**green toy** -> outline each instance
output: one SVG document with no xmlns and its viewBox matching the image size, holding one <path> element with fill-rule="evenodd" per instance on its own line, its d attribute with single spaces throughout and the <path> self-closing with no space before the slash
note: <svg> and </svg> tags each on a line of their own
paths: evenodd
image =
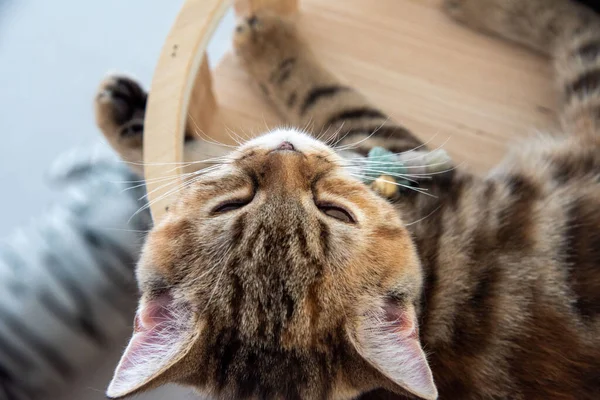
<svg viewBox="0 0 600 400">
<path fill-rule="evenodd" d="M 364 183 L 370 185 L 377 191 L 385 195 L 385 197 L 390 197 L 396 193 L 398 186 L 403 187 L 416 186 L 418 179 L 428 179 L 432 174 L 442 172 L 452 168 L 452 161 L 448 155 L 444 150 L 438 149 L 431 151 L 410 151 L 398 154 L 392 152 L 382 147 L 374 147 L 369 152 L 363 167 L 362 179 Z"/>
</svg>

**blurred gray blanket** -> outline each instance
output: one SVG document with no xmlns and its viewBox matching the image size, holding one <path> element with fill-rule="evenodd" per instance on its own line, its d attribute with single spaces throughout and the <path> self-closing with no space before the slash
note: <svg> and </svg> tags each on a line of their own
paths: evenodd
<svg viewBox="0 0 600 400">
<path fill-rule="evenodd" d="M 85 153 L 74 152 L 61 158 L 51 170 L 51 185 L 60 192 L 60 202 L 30 226 L 17 232 L 0 243 L 0 399 L 40 399 L 48 396 L 65 384 L 70 383 L 92 363 L 102 357 L 118 338 L 122 338 L 131 328 L 137 290 L 135 284 L 133 272 L 144 236 L 151 224 L 149 213 L 144 211 L 131 218 L 145 202 L 139 200 L 144 194 L 144 186 L 135 175 L 106 148 Z"/>
</svg>

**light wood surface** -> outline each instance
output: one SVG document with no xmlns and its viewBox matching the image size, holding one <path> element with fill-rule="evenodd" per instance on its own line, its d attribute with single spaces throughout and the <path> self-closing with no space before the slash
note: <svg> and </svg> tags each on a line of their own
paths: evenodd
<svg viewBox="0 0 600 400">
<path fill-rule="evenodd" d="M 191 132 L 210 132 L 218 122 L 218 107 L 213 89 L 212 76 L 209 66 L 208 57 L 205 51 L 198 72 L 194 81 L 188 108 L 187 125 L 187 129 Z"/>
<path fill-rule="evenodd" d="M 302 0 L 300 6 L 299 23 L 303 32 L 319 57 L 328 68 L 342 79 L 360 90 L 395 119 L 435 146 L 443 145 L 456 159 L 483 173 L 501 159 L 510 143 L 554 125 L 555 96 L 550 65 L 547 59 L 515 45 L 471 31 L 448 20 L 439 8 L 440 0 L 346 0 L 342 1 Z M 276 126 L 279 120 L 232 55 L 228 54 L 214 73 L 214 84 L 225 123 L 233 130 L 257 133 Z"/>
<path fill-rule="evenodd" d="M 323 63 L 343 80 L 365 93 L 372 101 L 433 146 L 444 146 L 456 160 L 482 174 L 500 160 L 510 143 L 554 125 L 555 97 L 548 60 L 514 45 L 470 31 L 447 19 L 439 9 L 439 0 L 301 0 L 298 19 L 301 29 Z M 213 129 L 212 135 L 217 141 L 232 142 L 225 133 L 225 127 L 234 130 L 242 136 L 260 134 L 281 122 L 241 68 L 232 54 L 228 54 L 213 72 L 213 85 L 220 111 L 220 120 Z M 174 138 L 168 136 L 181 121 L 174 105 L 161 110 L 165 120 L 151 120 L 154 135 L 146 139 L 148 148 L 173 147 Z M 179 82 L 177 87 L 167 90 L 174 95 L 150 100 L 151 105 L 164 107 L 179 98 L 174 93 L 184 93 Z M 176 151 L 161 152 L 161 161 L 176 160 Z M 164 169 L 158 168 L 146 171 L 148 177 L 164 175 Z M 157 151 L 145 155 L 146 161 L 153 162 Z M 215 3 L 219 1 L 198 0 L 191 3 Z M 155 84 L 174 85 L 166 79 Z M 159 211 L 158 206 L 153 208 L 155 219 Z"/>
</svg>

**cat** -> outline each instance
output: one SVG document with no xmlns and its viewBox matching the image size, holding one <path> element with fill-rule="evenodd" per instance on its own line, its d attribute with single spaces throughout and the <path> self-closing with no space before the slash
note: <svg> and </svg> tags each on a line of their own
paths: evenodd
<svg viewBox="0 0 600 400">
<path fill-rule="evenodd" d="M 352 88 L 344 85 L 319 64 L 291 22 L 262 12 L 248 17 L 237 27 L 233 44 L 243 67 L 292 127 L 331 127 L 335 148 L 295 129 L 279 129 L 248 141 L 226 157 L 220 166 L 198 174 L 196 182 L 180 194 L 164 218 L 149 234 L 136 272 L 142 295 L 131 341 L 107 391 L 109 398 L 122 398 L 170 382 L 191 386 L 210 398 L 311 399 L 389 398 L 456 399 L 600 399 L 600 19 L 596 14 L 568 0 L 444 0 L 443 9 L 450 17 L 474 29 L 516 42 L 553 58 L 561 100 L 561 135 L 538 137 L 512 151 L 504 161 L 483 178 L 459 166 L 419 181 L 386 200 L 356 178 L 364 159 L 343 159 L 340 147 L 363 157 L 376 145 L 404 154 L 427 146 L 407 129 L 395 123 Z M 141 87 L 131 80 L 114 76 L 103 83 L 96 103 L 99 125 L 123 158 L 141 160 Z M 132 115 L 139 127 L 130 131 Z"/>
</svg>

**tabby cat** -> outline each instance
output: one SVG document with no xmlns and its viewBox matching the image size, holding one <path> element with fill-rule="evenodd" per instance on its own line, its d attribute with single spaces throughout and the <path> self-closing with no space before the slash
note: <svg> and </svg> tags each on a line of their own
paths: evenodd
<svg viewBox="0 0 600 400">
<path fill-rule="evenodd" d="M 515 41 L 552 57 L 560 90 L 563 135 L 538 138 L 512 152 L 505 161 L 483 179 L 458 167 L 436 175 L 386 200 L 355 177 L 359 162 L 338 149 L 352 149 L 353 157 L 366 154 L 374 145 L 417 157 L 425 148 L 422 142 L 320 66 L 291 23 L 267 14 L 252 15 L 237 27 L 234 42 L 241 63 L 291 126 L 330 128 L 335 148 L 294 129 L 280 129 L 249 141 L 228 155 L 220 166 L 201 172 L 149 235 L 137 272 L 142 295 L 132 338 L 106 394 L 117 399 L 170 382 L 193 386 L 205 396 L 226 399 L 329 399 L 372 398 L 473 399 L 600 399 L 600 22 L 596 14 L 567 0 L 446 0 L 443 7 L 450 16 L 473 28 Z M 98 121 L 109 139 L 126 158 L 139 157 L 145 94 L 133 81 L 114 77 L 103 84 L 97 102 Z"/>
</svg>

